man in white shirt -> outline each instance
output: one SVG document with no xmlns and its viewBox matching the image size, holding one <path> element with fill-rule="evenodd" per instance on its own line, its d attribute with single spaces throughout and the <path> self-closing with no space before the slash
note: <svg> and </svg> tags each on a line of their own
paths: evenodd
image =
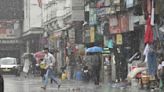
<svg viewBox="0 0 164 92">
<path fill-rule="evenodd" d="M 53 67 L 55 63 L 55 59 L 53 55 L 50 53 L 49 54 L 49 49 L 48 48 L 44 48 L 45 58 L 44 56 L 44 61 L 46 65 L 45 69 L 47 70 L 46 74 L 44 76 L 44 81 L 43 82 L 44 86 L 40 88 L 46 89 L 46 87 L 48 83 L 48 79 L 51 78 L 58 86 L 58 88 L 60 88 L 60 84 L 59 80 L 56 76 L 53 70 Z"/>
</svg>

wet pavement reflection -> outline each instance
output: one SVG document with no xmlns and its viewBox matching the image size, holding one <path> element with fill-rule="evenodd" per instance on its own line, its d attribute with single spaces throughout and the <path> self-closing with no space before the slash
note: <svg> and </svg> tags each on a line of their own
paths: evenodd
<svg viewBox="0 0 164 92">
<path fill-rule="evenodd" d="M 119 87 L 112 87 L 112 84 L 108 84 L 101 86 L 95 86 L 92 84 L 86 84 L 79 82 L 75 82 L 69 81 L 63 82 L 61 88 L 58 90 L 56 85 L 52 84 L 49 85 L 46 90 L 41 89 L 42 83 L 40 78 L 23 78 L 12 76 L 6 76 L 5 74 L 4 78 L 5 86 L 5 92 L 161 92 L 158 90 L 152 90 L 142 89 L 142 90 L 137 87 L 129 87 L 125 88 L 121 87 L 117 88 Z M 164 92 L 164 91 L 160 91 L 163 92 Z"/>
</svg>

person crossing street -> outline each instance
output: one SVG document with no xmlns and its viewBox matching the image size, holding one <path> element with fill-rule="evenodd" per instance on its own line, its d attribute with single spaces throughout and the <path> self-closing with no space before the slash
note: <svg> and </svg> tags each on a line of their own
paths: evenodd
<svg viewBox="0 0 164 92">
<path fill-rule="evenodd" d="M 48 48 L 44 48 L 44 50 L 45 56 L 43 62 L 47 65 L 45 66 L 46 72 L 44 75 L 43 86 L 40 88 L 45 89 L 46 89 L 46 88 L 48 84 L 48 80 L 49 78 L 53 80 L 55 84 L 56 83 L 58 86 L 59 89 L 61 85 L 60 81 L 56 76 L 53 70 L 53 67 L 55 63 L 55 59 L 53 55 L 50 53 L 49 54 L 49 49 Z"/>
</svg>

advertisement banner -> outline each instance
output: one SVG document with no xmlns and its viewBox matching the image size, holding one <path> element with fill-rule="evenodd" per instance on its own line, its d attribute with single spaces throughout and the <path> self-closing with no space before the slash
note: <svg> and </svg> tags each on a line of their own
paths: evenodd
<svg viewBox="0 0 164 92">
<path fill-rule="evenodd" d="M 19 24 L 17 27 L 16 22 L 17 21 L 0 21 L 0 39 L 14 38 L 16 37 L 16 32 L 14 31 L 17 31 L 19 27 Z M 18 33 L 19 33 L 19 32 L 18 31 Z"/>
<path fill-rule="evenodd" d="M 129 16 L 127 14 L 123 14 L 119 16 L 114 15 L 109 17 L 109 30 L 111 34 L 122 33 L 130 31 L 129 30 Z"/>
<path fill-rule="evenodd" d="M 19 41 L 17 40 L 11 39 L 8 39 L 4 40 L 0 40 L 0 44 L 12 44 L 19 43 Z"/>
<path fill-rule="evenodd" d="M 90 10 L 89 14 L 90 12 L 89 17 L 89 24 L 92 25 L 98 24 L 97 23 L 97 13 L 96 9 L 90 9 Z"/>
<path fill-rule="evenodd" d="M 96 28 L 92 27 L 90 29 L 90 42 L 95 42 L 95 29 Z"/>
<path fill-rule="evenodd" d="M 116 44 L 118 45 L 122 45 L 123 43 L 123 41 L 122 34 L 117 34 L 116 37 Z"/>
<path fill-rule="evenodd" d="M 120 23 L 118 22 L 120 22 L 117 16 L 110 16 L 109 19 L 109 30 L 111 34 L 113 34 L 120 33 L 121 29 L 120 28 Z"/>
</svg>

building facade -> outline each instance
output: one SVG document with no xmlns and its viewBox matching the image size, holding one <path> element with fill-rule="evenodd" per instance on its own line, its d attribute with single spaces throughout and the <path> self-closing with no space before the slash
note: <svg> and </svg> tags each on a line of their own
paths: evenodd
<svg viewBox="0 0 164 92">
<path fill-rule="evenodd" d="M 43 16 L 42 13 L 42 9 L 43 8 L 39 7 L 37 0 L 24 0 L 24 23 L 22 37 L 22 41 L 24 45 L 23 51 L 25 54 L 25 52 L 29 53 L 33 53 L 37 51 L 41 50 L 42 46 L 42 36 L 44 29 L 42 27 L 42 20 Z"/>
<path fill-rule="evenodd" d="M 24 5 L 22 0 L 13 0 L 15 1 L 11 0 L 12 1 L 8 0 L 0 0 L 1 3 L 0 4 L 1 8 L 0 9 L 0 39 L 0 58 L 5 57 L 14 57 L 19 59 L 21 54 L 21 49 L 20 49 L 22 44 L 21 40 L 20 40 L 23 29 L 23 16 L 24 18 L 23 13 L 24 13 L 23 10 L 23 5 Z"/>
<path fill-rule="evenodd" d="M 56 56 L 56 61 L 58 62 L 58 66 L 63 66 L 65 63 L 66 48 L 68 40 L 68 36 L 69 38 L 70 36 L 72 41 L 74 39 L 73 30 L 71 24 L 71 4 L 70 0 L 50 0 L 47 4 L 42 7 L 44 7 L 43 10 L 44 11 L 43 16 L 43 26 L 45 30 L 45 37 L 46 38 L 48 42 L 44 45 L 47 46 L 48 46 L 51 51 L 54 52 L 55 58 Z"/>
</svg>

